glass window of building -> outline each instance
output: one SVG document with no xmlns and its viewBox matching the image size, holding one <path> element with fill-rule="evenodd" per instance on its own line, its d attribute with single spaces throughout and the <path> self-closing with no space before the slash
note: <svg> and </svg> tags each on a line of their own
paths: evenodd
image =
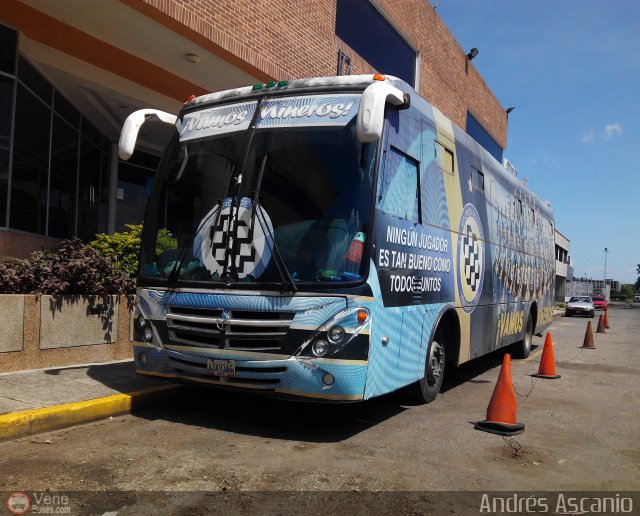
<svg viewBox="0 0 640 516">
<path fill-rule="evenodd" d="M 93 143 L 93 141 L 83 135 L 80 142 L 79 163 L 78 220 L 78 235 L 84 242 L 92 239 L 96 233 L 107 232 L 109 174 L 110 170 L 110 161 L 109 156 Z"/>
<path fill-rule="evenodd" d="M 51 109 L 20 83 L 17 90 L 13 152 L 9 224 L 11 228 L 45 235 L 46 218 L 51 116 Z"/>
<path fill-rule="evenodd" d="M 23 56 L 18 57 L 17 87 L 16 78 L 8 75 L 10 52 L 3 45 L 0 51 L 0 226 L 61 239 L 77 236 L 88 242 L 99 232 L 106 232 L 107 228 L 111 142 L 76 109 L 74 105 L 50 84 L 48 80 Z M 16 31 L 7 32 L 5 27 L 0 27 L 0 43 L 6 43 L 10 34 L 17 43 Z M 13 44 L 13 69 L 17 46 Z"/>
<path fill-rule="evenodd" d="M 466 132 L 482 146 L 498 161 L 502 163 L 503 155 L 504 151 L 496 141 L 475 117 L 471 113 L 467 112 L 467 117 Z"/>
<path fill-rule="evenodd" d="M 11 134 L 12 116 L 13 98 L 14 80 L 0 75 L 0 226 L 6 226 L 6 214 L 8 198 L 8 187 Z"/>
<path fill-rule="evenodd" d="M 15 68 L 17 49 L 17 33 L 14 29 L 1 25 L 0 26 L 0 72 L 2 72 L 13 75 L 15 74 Z"/>
<path fill-rule="evenodd" d="M 19 57 L 18 76 L 19 80 L 48 105 L 50 106 L 52 102 L 53 92 L 53 87 L 48 82 L 27 60 L 22 57 Z"/>
<path fill-rule="evenodd" d="M 51 151 L 49 195 L 48 204 L 48 222 L 47 235 L 59 238 L 65 238 L 75 234 L 76 195 L 78 171 L 78 132 L 55 113 L 53 120 Z"/>
<path fill-rule="evenodd" d="M 118 170 L 118 179 L 116 213 L 116 231 L 121 231 L 125 229 L 125 224 L 140 224 L 143 220 L 147 202 L 151 189 L 152 183 L 160 158 L 137 150 L 128 162 L 119 161 Z"/>
<path fill-rule="evenodd" d="M 376 69 L 380 72 L 396 76 L 404 80 L 410 85 L 415 86 L 416 52 L 404 38 L 369 0 L 338 0 L 336 6 L 336 21 L 335 34 Z"/>
</svg>

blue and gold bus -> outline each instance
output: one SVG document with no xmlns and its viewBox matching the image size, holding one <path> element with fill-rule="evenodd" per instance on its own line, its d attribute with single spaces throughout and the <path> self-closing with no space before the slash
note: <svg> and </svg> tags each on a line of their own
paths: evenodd
<svg viewBox="0 0 640 516">
<path fill-rule="evenodd" d="M 509 345 L 520 358 L 528 356 L 533 335 L 541 332 L 551 323 L 554 292 L 554 233 L 551 209 L 489 153 L 402 80 L 378 74 L 275 82 L 205 95 L 188 101 L 177 116 L 154 110 L 135 111 L 126 121 L 120 138 L 120 157 L 127 160 L 134 150 L 139 128 L 146 122 L 159 121 L 173 126 L 149 199 L 143 230 L 134 332 L 135 367 L 140 374 L 284 396 L 329 401 L 360 401 L 402 389 L 421 403 L 434 400 L 440 388 L 446 364 L 457 365 Z"/>
</svg>

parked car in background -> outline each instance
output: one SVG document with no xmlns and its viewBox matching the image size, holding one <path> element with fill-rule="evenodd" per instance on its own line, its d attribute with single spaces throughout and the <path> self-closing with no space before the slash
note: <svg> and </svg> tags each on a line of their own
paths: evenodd
<svg viewBox="0 0 640 516">
<path fill-rule="evenodd" d="M 605 297 L 601 296 L 592 296 L 592 301 L 595 308 L 595 309 L 600 310 L 607 310 L 608 306 L 608 303 Z"/>
<path fill-rule="evenodd" d="M 577 315 L 588 316 L 593 318 L 595 313 L 595 308 L 591 297 L 587 296 L 575 296 L 571 297 L 565 308 L 565 316 L 570 316 Z"/>
</svg>

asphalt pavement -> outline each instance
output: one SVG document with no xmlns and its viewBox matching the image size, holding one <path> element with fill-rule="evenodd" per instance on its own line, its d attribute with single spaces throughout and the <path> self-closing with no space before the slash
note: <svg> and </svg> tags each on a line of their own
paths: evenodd
<svg viewBox="0 0 640 516">
<path fill-rule="evenodd" d="M 183 387 L 177 384 L 140 376 L 135 373 L 133 361 L 119 361 L 110 363 L 86 364 L 68 367 L 23 371 L 0 374 L 0 441 L 31 435 L 125 414 L 137 409 L 141 409 L 158 402 L 167 402 Z M 555 316 L 563 315 L 561 310 L 556 310 Z"/>
</svg>

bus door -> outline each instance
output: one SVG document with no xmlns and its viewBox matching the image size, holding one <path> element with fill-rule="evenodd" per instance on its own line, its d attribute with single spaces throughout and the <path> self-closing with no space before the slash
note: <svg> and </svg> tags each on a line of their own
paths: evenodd
<svg viewBox="0 0 640 516">
<path fill-rule="evenodd" d="M 415 239 L 420 233 L 420 191 L 419 186 L 421 143 L 420 121 L 411 108 L 403 111 L 388 110 L 377 189 L 375 243 L 376 262 L 382 299 L 385 307 L 386 331 L 390 332 L 388 344 L 384 352 L 384 366 L 396 370 L 399 366 L 404 373 L 398 380 L 399 386 L 415 381 L 417 372 L 413 368 L 407 369 L 408 364 L 414 364 L 418 360 L 422 335 L 422 318 L 417 305 L 421 304 L 421 289 L 415 277 L 415 254 L 417 247 Z"/>
</svg>

